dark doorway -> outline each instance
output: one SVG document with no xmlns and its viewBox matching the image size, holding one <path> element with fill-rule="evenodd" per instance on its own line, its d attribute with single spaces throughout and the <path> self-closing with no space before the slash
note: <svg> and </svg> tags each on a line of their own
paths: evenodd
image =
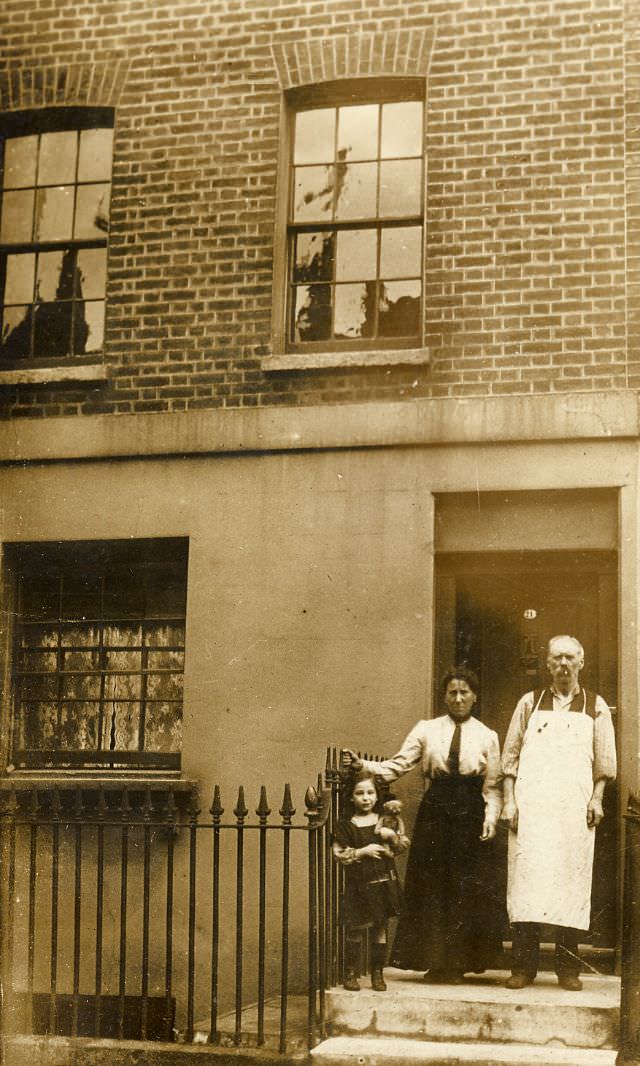
<svg viewBox="0 0 640 1066">
<path fill-rule="evenodd" d="M 502 745 L 516 701 L 525 692 L 547 684 L 546 646 L 550 637 L 563 633 L 576 636 L 585 648 L 585 666 L 580 678 L 585 687 L 597 690 L 615 710 L 617 667 L 617 557 L 615 552 L 530 552 L 444 553 L 437 558 L 436 581 L 436 678 L 452 663 L 465 663 L 477 672 L 482 685 L 477 715 L 498 733 Z M 592 930 L 588 940 L 595 948 L 612 949 L 616 944 L 617 862 L 617 795 L 615 786 L 607 787 L 605 820 L 597 833 L 592 905 Z"/>
</svg>

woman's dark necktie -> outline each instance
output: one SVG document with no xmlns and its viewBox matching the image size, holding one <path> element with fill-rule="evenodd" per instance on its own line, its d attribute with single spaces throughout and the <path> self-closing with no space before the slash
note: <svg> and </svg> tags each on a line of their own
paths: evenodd
<svg viewBox="0 0 640 1066">
<path fill-rule="evenodd" d="M 460 771 L 459 767 L 460 759 L 461 727 L 459 723 L 456 723 L 449 750 L 447 764 L 450 775 L 454 776 L 459 775 Z"/>
</svg>

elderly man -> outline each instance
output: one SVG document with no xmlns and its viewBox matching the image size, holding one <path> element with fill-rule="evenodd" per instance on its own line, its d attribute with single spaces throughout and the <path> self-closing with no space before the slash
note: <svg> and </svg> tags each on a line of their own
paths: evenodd
<svg viewBox="0 0 640 1066">
<path fill-rule="evenodd" d="M 562 635 L 549 640 L 547 666 L 553 682 L 547 689 L 525 693 L 516 706 L 503 749 L 504 804 L 501 818 L 510 828 L 507 906 L 513 928 L 512 973 L 506 987 L 519 990 L 532 982 L 537 974 L 541 925 L 555 926 L 555 969 L 561 988 L 580 991 L 578 943 L 579 932 L 589 929 L 591 887 L 595 831 L 603 816 L 603 793 L 606 782 L 616 776 L 615 740 L 610 712 L 603 698 L 579 686 L 579 673 L 584 664 L 584 650 L 576 638 Z"/>
</svg>

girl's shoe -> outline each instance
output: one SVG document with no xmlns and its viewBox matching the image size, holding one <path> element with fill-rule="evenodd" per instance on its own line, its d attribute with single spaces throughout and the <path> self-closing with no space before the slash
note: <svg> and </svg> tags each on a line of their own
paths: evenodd
<svg viewBox="0 0 640 1066">
<path fill-rule="evenodd" d="M 387 991 L 387 986 L 384 980 L 382 967 L 376 967 L 378 966 L 372 968 L 371 975 L 371 987 L 373 991 Z"/>
<path fill-rule="evenodd" d="M 355 970 L 351 969 L 345 970 L 343 985 L 344 989 L 350 991 L 360 991 L 360 985 Z"/>
</svg>

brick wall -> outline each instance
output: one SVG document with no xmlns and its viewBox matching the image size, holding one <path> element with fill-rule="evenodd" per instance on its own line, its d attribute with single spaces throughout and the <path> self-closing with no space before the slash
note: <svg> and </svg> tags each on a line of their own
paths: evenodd
<svg viewBox="0 0 640 1066">
<path fill-rule="evenodd" d="M 115 103 L 117 113 L 105 359 L 110 380 L 98 385 L 0 388 L 1 416 L 176 410 L 451 395 L 621 388 L 639 381 L 638 318 L 630 315 L 628 354 L 625 289 L 638 292 L 638 161 L 640 21 L 630 0 L 626 20 L 622 0 L 531 0 L 527 3 L 475 0 L 383 0 L 225 0 L 153 0 L 87 0 L 71 7 L 51 0 L 4 0 L 0 23 L 7 46 L 0 72 L 3 109 L 76 102 Z M 346 68 L 355 37 L 365 34 L 410 39 L 429 44 L 426 320 L 431 366 L 268 372 L 261 370 L 260 357 L 270 352 L 272 269 L 283 55 L 295 45 L 333 55 L 337 73 Z M 631 256 L 627 273 L 624 255 L 628 223 Z M 631 154 L 625 161 L 625 130 Z"/>
</svg>

